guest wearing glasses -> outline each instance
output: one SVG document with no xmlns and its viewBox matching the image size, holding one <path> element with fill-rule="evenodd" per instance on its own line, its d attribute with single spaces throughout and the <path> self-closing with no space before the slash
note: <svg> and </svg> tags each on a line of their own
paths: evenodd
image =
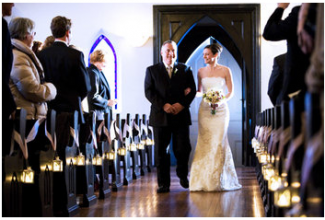
<svg viewBox="0 0 325 220">
<path fill-rule="evenodd" d="M 9 29 L 12 40 L 11 40 L 13 47 L 13 64 L 10 79 L 10 88 L 17 106 L 27 110 L 27 119 L 38 119 L 46 116 L 48 108 L 46 102 L 55 99 L 57 92 L 56 88 L 52 83 L 44 82 L 44 73 L 42 65 L 33 51 L 32 48 L 34 37 L 36 33 L 34 30 L 35 25 L 33 21 L 27 18 L 16 17 L 9 23 Z"/>
</svg>

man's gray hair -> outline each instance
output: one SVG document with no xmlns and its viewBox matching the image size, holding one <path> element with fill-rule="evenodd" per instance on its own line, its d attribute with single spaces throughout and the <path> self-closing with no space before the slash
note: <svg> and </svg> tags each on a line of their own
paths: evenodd
<svg viewBox="0 0 325 220">
<path fill-rule="evenodd" d="M 31 31 L 34 29 L 35 25 L 34 21 L 28 18 L 17 17 L 13 19 L 12 19 L 9 24 L 9 31 L 12 39 L 24 40 L 25 37 L 27 33 L 30 33 L 31 35 Z"/>
<path fill-rule="evenodd" d="M 175 48 L 176 50 L 177 48 L 177 44 L 172 40 L 167 40 L 165 41 L 164 41 L 161 47 L 161 49 L 162 49 L 164 45 L 168 44 L 172 44 Z"/>
</svg>

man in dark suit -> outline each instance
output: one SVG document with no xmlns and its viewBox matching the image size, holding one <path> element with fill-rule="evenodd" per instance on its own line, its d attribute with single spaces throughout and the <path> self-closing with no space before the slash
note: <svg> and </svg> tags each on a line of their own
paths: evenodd
<svg viewBox="0 0 325 220">
<path fill-rule="evenodd" d="M 194 98 L 196 93 L 195 84 L 191 69 L 182 63 L 175 64 L 177 47 L 175 42 L 171 41 L 165 41 L 161 48 L 161 54 L 163 62 L 148 67 L 146 71 L 145 82 L 145 93 L 146 97 L 151 103 L 151 109 L 149 121 L 149 125 L 153 126 L 154 130 L 155 150 L 155 160 L 157 168 L 158 182 L 158 187 L 157 192 L 162 193 L 169 192 L 170 182 L 170 154 L 166 151 L 172 135 L 173 149 L 177 162 L 177 175 L 180 179 L 180 184 L 187 189 L 189 185 L 187 177 L 188 173 L 188 164 L 191 147 L 189 137 L 189 125 L 191 125 L 191 119 L 189 109 L 190 104 Z"/>
<path fill-rule="evenodd" d="M 11 119 L 14 117 L 14 113 L 16 108 L 16 105 L 13 96 L 9 87 L 9 82 L 11 70 L 12 69 L 13 57 L 12 47 L 10 35 L 8 28 L 8 25 L 5 19 L 2 17 L 2 107 L 2 156 L 9 154 L 12 132 L 13 128 L 13 124 Z M 12 12 L 12 8 L 14 5 L 14 3 L 2 3 L 2 16 L 6 16 L 10 16 Z"/>
<path fill-rule="evenodd" d="M 282 98 L 281 94 L 283 86 L 284 68 L 286 54 L 283 54 L 276 56 L 274 59 L 272 72 L 269 80 L 268 89 L 268 94 L 272 103 L 274 106 L 282 104 L 281 103 L 281 98 Z"/>
<path fill-rule="evenodd" d="M 285 64 L 283 83 L 283 90 L 281 100 L 289 100 L 289 94 L 296 92 L 300 90 L 300 95 L 303 96 L 306 91 L 305 76 L 306 71 L 309 65 L 309 55 L 304 54 L 298 44 L 297 27 L 298 21 L 298 17 L 300 6 L 294 7 L 288 17 L 283 20 L 281 20 L 284 10 L 288 7 L 289 3 L 278 3 L 278 6 L 269 19 L 264 29 L 263 36 L 266 40 L 276 41 L 283 40 L 287 40 L 287 52 Z"/>
<path fill-rule="evenodd" d="M 53 83 L 57 89 L 57 95 L 55 99 L 49 103 L 49 107 L 59 112 L 72 112 L 76 110 L 80 112 L 80 118 L 82 122 L 83 120 L 81 105 L 81 100 L 86 97 L 86 96 L 90 90 L 90 82 L 84 61 L 84 56 L 82 52 L 68 47 L 71 40 L 71 20 L 61 16 L 58 16 L 52 19 L 51 26 L 52 35 L 55 37 L 55 41 L 52 46 L 46 48 L 39 53 L 39 58 L 44 68 L 45 77 L 45 81 Z"/>
</svg>

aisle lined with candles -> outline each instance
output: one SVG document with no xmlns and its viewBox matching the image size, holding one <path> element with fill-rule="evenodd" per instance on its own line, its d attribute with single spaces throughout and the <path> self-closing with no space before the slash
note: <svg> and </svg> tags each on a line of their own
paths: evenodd
<svg viewBox="0 0 325 220">
<path fill-rule="evenodd" d="M 119 192 L 111 192 L 110 197 L 104 200 L 97 200 L 97 203 L 90 207 L 84 207 L 80 208 L 80 212 L 76 217 L 264 217 L 264 208 L 254 168 L 237 168 L 238 179 L 243 186 L 241 190 L 225 192 L 190 192 L 180 186 L 178 177 L 176 175 L 175 167 L 171 168 L 171 183 L 170 192 L 165 194 L 156 194 L 157 185 L 156 180 L 156 169 L 154 168 L 151 173 L 148 173 L 127 186 L 123 186 Z"/>
</svg>

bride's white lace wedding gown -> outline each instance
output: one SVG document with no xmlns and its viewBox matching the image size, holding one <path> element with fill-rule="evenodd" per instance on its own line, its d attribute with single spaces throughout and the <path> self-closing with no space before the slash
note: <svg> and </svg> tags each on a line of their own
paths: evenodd
<svg viewBox="0 0 325 220">
<path fill-rule="evenodd" d="M 229 111 L 227 103 L 225 103 L 218 107 L 215 115 L 211 115 L 211 109 L 208 103 L 206 103 L 202 100 L 199 110 L 198 122 L 199 128 L 197 144 L 190 173 L 190 185 L 189 187 L 190 191 L 224 191 L 240 189 L 242 186 L 239 184 L 227 135 L 229 120 Z M 202 79 L 203 92 L 205 92 L 211 88 L 222 89 L 225 95 L 226 87 L 225 79 L 221 77 L 207 77 Z"/>
</svg>

